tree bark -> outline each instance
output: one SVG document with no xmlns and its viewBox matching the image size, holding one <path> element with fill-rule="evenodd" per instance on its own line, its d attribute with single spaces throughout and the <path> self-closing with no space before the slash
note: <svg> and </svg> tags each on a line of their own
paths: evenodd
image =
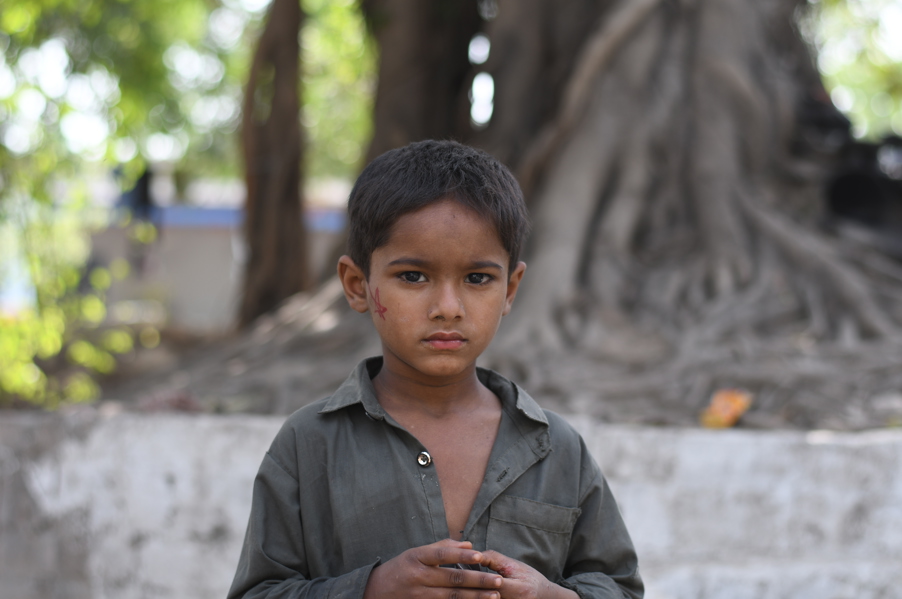
<svg viewBox="0 0 902 599">
<path fill-rule="evenodd" d="M 253 59 L 243 106 L 242 139 L 247 193 L 244 224 L 247 249 L 242 297 L 238 318 L 239 326 L 246 327 L 259 316 L 273 310 L 285 299 L 307 288 L 310 282 L 306 232 L 302 218 L 301 180 L 302 140 L 299 118 L 299 34 L 303 16 L 298 0 L 273 0 L 265 26 Z"/>
<path fill-rule="evenodd" d="M 374 134 L 367 153 L 367 162 L 390 149 L 423 139 L 454 139 L 465 142 L 472 134 L 467 96 L 472 77 L 468 54 L 469 43 L 482 26 L 477 0 L 360 0 L 369 30 L 379 46 L 379 76 L 374 105 Z"/>
</svg>

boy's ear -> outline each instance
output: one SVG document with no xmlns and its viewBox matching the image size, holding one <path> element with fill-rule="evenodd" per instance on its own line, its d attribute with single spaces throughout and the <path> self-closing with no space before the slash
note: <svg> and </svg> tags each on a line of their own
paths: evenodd
<svg viewBox="0 0 902 599">
<path fill-rule="evenodd" d="M 506 315 L 511 311 L 514 300 L 526 269 L 526 264 L 522 260 L 516 265 L 509 278 L 507 285 L 507 291 L 506 300 L 502 315 Z"/>
<path fill-rule="evenodd" d="M 367 312 L 369 308 L 367 298 L 366 278 L 362 270 L 354 262 L 348 255 L 342 255 L 339 260 L 337 267 L 338 275 L 342 284 L 346 298 L 351 308 L 361 313 Z"/>
</svg>

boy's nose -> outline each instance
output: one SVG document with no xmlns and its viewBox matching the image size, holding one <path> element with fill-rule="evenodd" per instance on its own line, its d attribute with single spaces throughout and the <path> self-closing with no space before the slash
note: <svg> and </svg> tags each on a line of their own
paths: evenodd
<svg viewBox="0 0 902 599">
<path fill-rule="evenodd" d="M 429 310 L 428 318 L 438 320 L 449 320 L 462 318 L 464 315 L 464 306 L 455 286 L 450 285 L 442 285 L 438 287 Z"/>
</svg>

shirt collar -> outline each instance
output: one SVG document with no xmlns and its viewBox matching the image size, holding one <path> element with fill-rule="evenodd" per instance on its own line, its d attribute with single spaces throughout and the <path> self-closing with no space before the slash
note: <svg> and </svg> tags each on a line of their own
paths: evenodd
<svg viewBox="0 0 902 599">
<path fill-rule="evenodd" d="M 362 405 L 368 415 L 375 420 L 384 420 L 386 413 L 376 398 L 375 390 L 372 379 L 382 367 L 382 357 L 373 357 L 362 361 L 336 391 L 327 401 L 319 413 L 327 413 L 336 411 L 358 403 Z M 498 373 L 488 369 L 477 368 L 477 375 L 482 383 L 498 396 L 504 406 L 514 406 L 516 410 L 532 421 L 547 426 L 548 421 L 541 407 L 521 388 Z"/>
</svg>

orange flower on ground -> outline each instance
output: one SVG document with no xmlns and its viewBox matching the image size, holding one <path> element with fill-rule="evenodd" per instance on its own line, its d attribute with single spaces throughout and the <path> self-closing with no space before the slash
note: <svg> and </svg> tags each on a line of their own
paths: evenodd
<svg viewBox="0 0 902 599">
<path fill-rule="evenodd" d="M 747 391 L 739 389 L 720 389 L 714 393 L 709 404 L 700 416 L 700 424 L 707 428 L 726 428 L 734 426 L 742 415 L 748 410 L 752 403 L 752 394 Z"/>
</svg>

